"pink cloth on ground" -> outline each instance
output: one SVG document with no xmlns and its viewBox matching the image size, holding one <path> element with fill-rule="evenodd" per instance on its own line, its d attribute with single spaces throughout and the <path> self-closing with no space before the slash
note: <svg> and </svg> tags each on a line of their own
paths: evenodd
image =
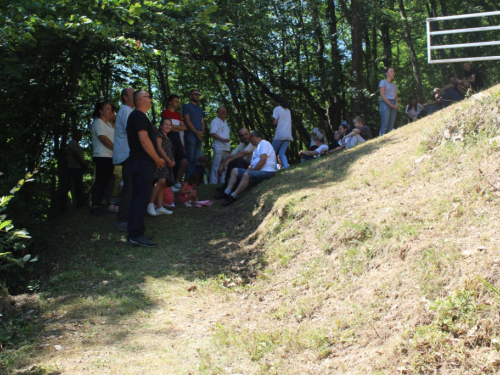
<svg viewBox="0 0 500 375">
<path fill-rule="evenodd" d="M 213 201 L 207 200 L 203 200 L 205 201 L 195 201 L 194 203 L 194 207 L 200 207 L 209 206 L 213 205 Z"/>
<path fill-rule="evenodd" d="M 188 193 L 183 194 L 179 193 L 178 198 L 180 203 L 182 204 L 186 202 L 188 198 Z M 194 186 L 189 185 L 187 182 L 184 182 L 181 186 L 181 191 L 184 186 L 187 185 L 189 190 L 194 190 L 193 193 L 195 198 L 196 198 L 196 191 L 194 189 Z"/>
</svg>

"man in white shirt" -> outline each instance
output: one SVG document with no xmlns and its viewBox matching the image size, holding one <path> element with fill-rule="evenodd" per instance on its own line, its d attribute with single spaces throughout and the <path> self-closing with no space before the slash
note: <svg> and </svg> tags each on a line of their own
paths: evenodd
<svg viewBox="0 0 500 375">
<path fill-rule="evenodd" d="M 309 148 L 310 151 L 314 150 L 318 147 L 315 141 L 318 136 L 322 136 L 320 137 L 323 138 L 323 143 L 328 144 L 328 140 L 327 142 L 326 137 L 325 129 L 323 124 L 319 124 L 318 127 L 314 128 L 311 133 L 311 140 Z"/>
<path fill-rule="evenodd" d="M 301 150 L 299 153 L 300 158 L 301 156 L 302 162 L 316 158 L 321 156 L 322 153 L 328 151 L 328 145 L 324 144 L 324 138 L 322 134 L 320 134 L 316 136 L 315 141 L 316 149 L 312 150 L 306 150 L 308 151 Z"/>
<path fill-rule="evenodd" d="M 273 177 L 275 173 L 277 160 L 275 152 L 271 144 L 263 139 L 261 132 L 254 130 L 251 134 L 250 141 L 255 147 L 250 164 L 249 169 L 236 168 L 232 170 L 230 179 L 228 183 L 228 188 L 224 191 L 228 198 L 224 201 L 223 206 L 227 206 L 233 203 L 237 198 L 250 184 L 255 184 Z"/>
<path fill-rule="evenodd" d="M 217 172 L 222 159 L 228 155 L 231 147 L 229 138 L 230 134 L 230 130 L 226 121 L 227 115 L 227 110 L 224 106 L 217 109 L 217 117 L 211 122 L 209 135 L 213 138 L 213 151 L 212 166 L 210 176 L 210 184 L 216 184 L 220 182 L 224 183 L 224 176 L 219 176 Z"/>
<path fill-rule="evenodd" d="M 116 117 L 116 121 L 114 137 L 114 143 L 113 164 L 122 166 L 122 177 L 123 181 L 122 194 L 117 215 L 117 222 L 115 230 L 126 232 L 127 228 L 128 217 L 130 202 L 132 194 L 132 178 L 129 167 L 129 156 L 130 150 L 127 137 L 127 121 L 130 114 L 134 109 L 134 104 L 133 99 L 134 89 L 130 88 L 126 88 L 121 91 L 121 96 L 123 104 Z"/>
<path fill-rule="evenodd" d="M 219 188 L 215 189 L 219 192 L 215 197 L 217 199 L 227 198 L 224 192 L 230 179 L 231 171 L 235 168 L 240 168 L 247 169 L 250 164 L 253 152 L 255 148 L 250 141 L 250 132 L 246 128 L 242 128 L 237 132 L 241 143 L 231 153 L 227 154 L 225 158 L 223 158 L 216 173 L 220 176 L 225 172 L 224 184 Z"/>
</svg>

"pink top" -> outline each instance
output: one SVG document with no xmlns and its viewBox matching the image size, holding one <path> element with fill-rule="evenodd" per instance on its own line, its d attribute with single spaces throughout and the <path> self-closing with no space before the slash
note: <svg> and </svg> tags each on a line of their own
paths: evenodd
<svg viewBox="0 0 500 375">
<path fill-rule="evenodd" d="M 178 197 L 179 201 L 181 204 L 185 203 L 188 199 L 188 193 L 182 194 L 183 193 L 179 193 Z M 194 186 L 189 185 L 187 182 L 184 182 L 181 186 L 181 190 L 182 192 L 182 188 L 186 185 L 188 186 L 188 190 L 193 190 L 194 197 L 196 197 L 196 191 L 194 190 Z"/>
</svg>

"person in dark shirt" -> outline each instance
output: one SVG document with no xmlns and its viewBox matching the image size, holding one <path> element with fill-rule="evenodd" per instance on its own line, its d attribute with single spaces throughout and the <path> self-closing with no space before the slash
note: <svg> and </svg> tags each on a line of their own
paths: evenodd
<svg viewBox="0 0 500 375">
<path fill-rule="evenodd" d="M 140 90 L 135 92 L 133 96 L 134 104 L 136 109 L 130 113 L 127 122 L 127 137 L 130 150 L 129 159 L 130 170 L 133 180 L 133 188 L 129 211 L 128 232 L 127 242 L 145 247 L 152 247 L 157 245 L 153 242 L 145 237 L 145 232 L 144 219 L 151 194 L 154 180 L 154 174 L 155 168 L 163 168 L 165 164 L 165 160 L 158 155 L 156 147 L 155 134 L 156 129 L 151 123 L 146 114 L 150 109 L 152 105 L 152 96 L 146 91 Z"/>
<path fill-rule="evenodd" d="M 360 143 L 363 143 L 368 140 L 372 139 L 372 136 L 370 128 L 364 124 L 364 120 L 363 116 L 358 116 L 353 119 L 354 128 L 345 138 L 345 150 L 353 147 Z"/>
<path fill-rule="evenodd" d="M 459 83 L 469 82 L 472 87 L 473 90 L 477 92 L 482 90 L 483 84 L 483 79 L 481 73 L 476 68 L 472 68 L 468 62 L 464 62 L 466 63 L 463 63 L 464 73 L 464 78 L 463 80 L 459 80 Z"/>
</svg>

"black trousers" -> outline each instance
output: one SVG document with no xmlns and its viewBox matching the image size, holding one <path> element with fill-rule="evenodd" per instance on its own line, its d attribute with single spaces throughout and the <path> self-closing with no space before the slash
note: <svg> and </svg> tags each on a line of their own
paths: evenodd
<svg viewBox="0 0 500 375">
<path fill-rule="evenodd" d="M 87 204 L 84 190 L 83 179 L 83 170 L 80 168 L 69 168 L 67 169 L 69 177 L 72 179 L 75 195 L 74 200 L 79 208 Z"/>
<path fill-rule="evenodd" d="M 130 161 L 129 164 L 130 172 L 133 180 L 132 195 L 130 202 L 130 205 L 128 221 L 128 232 L 131 237 L 137 237 L 144 236 L 145 230 L 144 220 L 147 208 L 151 195 L 154 179 L 155 164 L 151 161 Z"/>
<path fill-rule="evenodd" d="M 101 206 L 102 202 L 108 182 L 110 178 L 113 173 L 114 167 L 111 157 L 94 157 L 93 160 L 96 168 L 95 173 L 96 177 L 92 189 L 92 206 Z"/>
<path fill-rule="evenodd" d="M 122 175 L 123 185 L 120 203 L 119 208 L 117 215 L 117 222 L 119 223 L 128 222 L 130 203 L 132 197 L 133 181 L 130 169 L 129 159 L 128 158 L 123 162 L 121 163 L 122 169 Z"/>
<path fill-rule="evenodd" d="M 242 158 L 239 158 L 229 163 L 226 170 L 225 181 L 222 188 L 226 189 L 231 175 L 231 171 L 235 168 L 240 168 L 247 169 L 250 164 L 246 159 Z"/>
</svg>

